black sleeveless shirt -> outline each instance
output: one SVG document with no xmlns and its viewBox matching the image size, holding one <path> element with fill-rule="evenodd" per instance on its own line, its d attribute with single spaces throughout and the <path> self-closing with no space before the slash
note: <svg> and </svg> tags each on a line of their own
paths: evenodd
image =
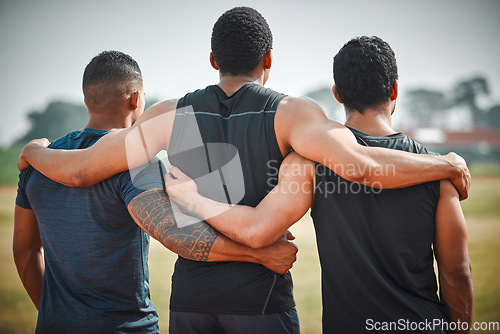
<svg viewBox="0 0 500 334">
<path fill-rule="evenodd" d="M 170 162 L 197 181 L 200 193 L 209 198 L 227 203 L 247 205 L 255 207 L 277 183 L 278 170 L 283 158 L 276 139 L 274 128 L 274 118 L 279 102 L 286 96 L 256 84 L 247 84 L 242 87 L 229 98 L 217 84 L 188 94 L 179 100 L 168 152 Z M 291 274 L 278 275 L 258 264 L 243 262 L 196 262 L 179 257 L 176 263 L 172 281 L 172 288 L 170 309 L 174 311 L 182 311 L 235 314 L 268 314 L 284 311 L 294 306 Z"/>
<path fill-rule="evenodd" d="M 385 330 L 391 333 L 402 333 L 409 328 L 406 320 L 419 323 L 434 319 L 448 320 L 447 310 L 437 295 L 437 285 L 433 265 L 433 249 L 435 222 L 435 214 L 440 192 L 440 182 L 432 182 L 401 189 L 382 190 L 367 187 L 345 180 L 323 165 L 317 164 L 315 198 L 311 213 L 315 228 L 322 273 L 323 333 L 366 333 L 382 328 L 381 322 L 396 322 L 395 331 Z M 401 133 L 380 137 L 372 137 L 351 128 L 360 145 L 383 147 L 417 153 L 428 153 L 424 147 Z M 398 173 L 397 169 L 390 167 L 383 171 L 368 171 L 374 173 Z M 437 328 L 431 333 L 444 333 Z"/>
</svg>

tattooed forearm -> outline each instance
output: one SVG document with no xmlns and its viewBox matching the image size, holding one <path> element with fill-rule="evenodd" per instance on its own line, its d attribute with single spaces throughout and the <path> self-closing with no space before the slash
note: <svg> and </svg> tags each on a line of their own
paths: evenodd
<svg viewBox="0 0 500 334">
<path fill-rule="evenodd" d="M 140 226 L 150 235 L 172 251 L 187 259 L 199 261 L 207 261 L 212 246 L 220 233 L 204 222 L 196 223 L 180 228 L 176 224 L 169 198 L 163 190 L 155 189 L 151 189 L 136 196 L 128 205 L 128 209 L 132 217 L 136 222 Z"/>
</svg>

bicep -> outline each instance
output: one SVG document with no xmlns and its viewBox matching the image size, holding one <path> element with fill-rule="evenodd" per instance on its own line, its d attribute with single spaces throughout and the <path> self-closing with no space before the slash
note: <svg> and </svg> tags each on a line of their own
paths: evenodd
<svg viewBox="0 0 500 334">
<path fill-rule="evenodd" d="M 277 113 L 278 121 L 277 131 L 280 137 L 284 136 L 295 152 L 308 159 L 325 165 L 346 179 L 352 181 L 356 181 L 353 175 L 346 174 L 346 170 L 354 170 L 349 166 L 360 166 L 372 163 L 370 157 L 365 154 L 365 148 L 357 143 L 356 139 L 350 130 L 341 124 L 330 120 L 325 116 L 321 108 L 315 103 L 309 100 L 296 99 L 284 105 L 280 113 Z"/>
<path fill-rule="evenodd" d="M 305 157 L 312 160 L 326 165 L 337 172 L 338 167 L 349 164 L 353 164 L 363 156 L 361 155 L 362 147 L 357 142 L 351 131 L 339 123 L 328 121 L 321 122 L 317 121 L 303 122 L 297 129 L 291 137 L 290 141 L 294 150 Z"/>
</svg>

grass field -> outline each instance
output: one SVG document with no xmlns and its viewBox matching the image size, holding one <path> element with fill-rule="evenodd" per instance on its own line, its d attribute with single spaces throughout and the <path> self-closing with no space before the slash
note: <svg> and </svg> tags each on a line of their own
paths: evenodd
<svg viewBox="0 0 500 334">
<path fill-rule="evenodd" d="M 472 260 L 475 291 L 474 321 L 483 321 L 500 322 L 500 239 L 500 176 L 474 178 L 470 198 L 462 204 L 468 223 L 470 256 Z M 16 187 L 0 187 L 0 333 L 33 333 L 36 321 L 36 311 L 18 278 L 12 257 L 13 210 Z M 297 238 L 296 242 L 300 248 L 297 262 L 292 271 L 295 284 L 295 296 L 300 317 L 302 333 L 321 333 L 320 271 L 313 228 L 309 216 L 307 215 L 292 228 Z M 151 294 L 160 316 L 160 329 L 165 333 L 168 327 L 168 310 L 170 282 L 175 256 L 153 240 L 150 255 Z"/>
</svg>

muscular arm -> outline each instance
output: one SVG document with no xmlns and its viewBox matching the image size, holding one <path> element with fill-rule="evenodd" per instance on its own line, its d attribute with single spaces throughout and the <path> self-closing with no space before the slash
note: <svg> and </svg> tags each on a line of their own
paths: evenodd
<svg viewBox="0 0 500 334">
<path fill-rule="evenodd" d="M 151 189 L 136 196 L 128 205 L 128 209 L 132 217 L 140 227 L 170 250 L 187 259 L 198 261 L 243 261 L 263 264 L 267 268 L 280 274 L 286 273 L 294 261 L 297 250 L 295 246 L 287 241 L 281 240 L 270 247 L 259 250 L 255 250 L 235 242 L 221 235 L 213 228 L 204 222 L 198 222 L 182 227 L 178 227 L 168 196 L 162 189 Z"/>
<path fill-rule="evenodd" d="M 261 201 L 257 207 L 252 207 L 240 205 L 231 205 L 214 201 L 202 196 L 197 192 L 195 183 L 177 169 L 173 168 L 170 170 L 176 179 L 167 176 L 167 190 L 172 198 L 190 212 L 204 219 L 219 231 L 231 239 L 254 248 L 259 248 L 267 246 L 275 242 L 287 229 L 301 218 L 312 205 L 313 193 L 314 163 L 292 152 L 285 159 L 280 168 L 278 185 Z"/>
<path fill-rule="evenodd" d="M 441 181 L 441 190 L 436 215 L 436 223 L 435 242 L 434 247 L 439 270 L 439 274 L 440 288 L 449 312 L 452 323 L 459 321 L 468 323 L 470 328 L 472 317 L 473 295 L 473 286 L 470 261 L 467 246 L 467 236 L 466 223 L 460 206 L 457 192 L 449 181 Z"/>
<path fill-rule="evenodd" d="M 94 145 L 86 149 L 70 150 L 55 150 L 33 143 L 28 144 L 21 153 L 18 164 L 19 169 L 25 169 L 29 164 L 46 176 L 60 183 L 70 186 L 90 186 L 120 172 L 145 164 L 160 151 L 167 148 L 172 129 L 177 100 L 170 100 L 151 106 L 136 122 L 132 127 L 119 131 L 112 132 L 102 138 Z"/>
<path fill-rule="evenodd" d="M 359 146 L 351 131 L 339 123 L 328 120 L 319 105 L 309 99 L 287 97 L 280 104 L 277 110 L 275 124 L 276 134 L 282 151 L 291 147 L 299 154 L 308 159 L 324 164 L 347 180 L 379 188 L 399 188 L 441 179 L 450 179 L 460 192 L 462 199 L 466 199 L 470 181 L 470 175 L 463 159 L 452 153 L 446 156 L 436 156 L 416 154 L 382 148 Z"/>
<path fill-rule="evenodd" d="M 44 271 L 44 264 L 43 251 L 36 218 L 32 210 L 22 208 L 16 205 L 15 208 L 13 246 L 13 253 L 15 262 L 19 276 L 25 288 L 36 308 L 38 309 L 41 299 Z"/>
</svg>

